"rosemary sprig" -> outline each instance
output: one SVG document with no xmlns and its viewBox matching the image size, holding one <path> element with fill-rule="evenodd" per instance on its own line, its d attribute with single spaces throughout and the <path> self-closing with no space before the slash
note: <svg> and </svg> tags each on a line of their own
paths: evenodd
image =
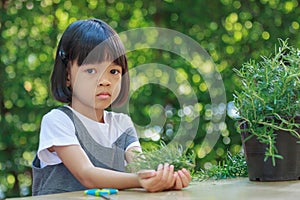
<svg viewBox="0 0 300 200">
<path fill-rule="evenodd" d="M 237 154 L 233 156 L 228 150 L 227 154 L 226 159 L 221 162 L 220 161 L 218 165 L 212 165 L 209 169 L 205 169 L 205 170 L 201 169 L 197 171 L 193 174 L 193 180 L 196 181 L 202 181 L 210 179 L 216 179 L 214 180 L 222 179 L 240 177 L 247 177 L 248 175 L 246 160 L 245 159 L 244 154 L 240 153 Z"/>
<path fill-rule="evenodd" d="M 162 142 L 160 146 L 158 149 L 154 150 L 145 150 L 142 152 L 136 152 L 136 154 L 132 162 L 127 165 L 127 171 L 130 171 L 137 172 L 141 170 L 148 169 L 152 169 L 156 170 L 159 164 L 169 163 L 170 165 L 174 165 L 174 170 L 177 171 L 183 168 L 185 168 L 191 172 L 193 172 L 195 165 L 195 154 L 193 153 L 187 154 L 183 149 L 181 145 L 177 144 L 171 144 L 167 145 L 163 143 Z"/>
</svg>

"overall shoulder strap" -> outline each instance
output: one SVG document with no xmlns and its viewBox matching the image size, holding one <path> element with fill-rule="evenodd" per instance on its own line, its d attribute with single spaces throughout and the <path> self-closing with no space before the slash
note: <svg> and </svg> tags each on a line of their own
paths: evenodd
<svg viewBox="0 0 300 200">
<path fill-rule="evenodd" d="M 73 122 L 74 122 L 73 117 L 73 113 L 71 109 L 65 106 L 61 106 L 57 108 L 57 109 L 62 111 L 68 115 L 72 121 Z"/>
</svg>

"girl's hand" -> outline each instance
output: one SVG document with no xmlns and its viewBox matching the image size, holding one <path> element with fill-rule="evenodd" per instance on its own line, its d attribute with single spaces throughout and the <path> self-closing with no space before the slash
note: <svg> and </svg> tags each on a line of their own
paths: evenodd
<svg viewBox="0 0 300 200">
<path fill-rule="evenodd" d="M 175 181 L 177 179 L 176 175 L 177 176 L 174 172 L 174 166 L 167 163 L 163 165 L 161 164 L 160 164 L 157 169 L 157 170 L 152 177 L 150 174 L 150 177 L 146 175 L 143 173 L 138 174 L 140 183 L 143 188 L 150 192 L 159 192 L 165 190 L 172 189 L 170 188 L 174 187 Z"/>
<path fill-rule="evenodd" d="M 184 168 L 183 169 L 176 172 L 174 173 L 177 174 L 176 180 L 174 185 L 173 189 L 178 190 L 179 190 L 188 186 L 192 179 L 192 178 L 189 171 Z"/>
</svg>

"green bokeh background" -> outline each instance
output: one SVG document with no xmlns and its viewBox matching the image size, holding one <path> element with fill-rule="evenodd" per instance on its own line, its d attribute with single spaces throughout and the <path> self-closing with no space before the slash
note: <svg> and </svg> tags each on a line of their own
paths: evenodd
<svg viewBox="0 0 300 200">
<path fill-rule="evenodd" d="M 58 106 L 49 93 L 49 77 L 53 65 L 55 48 L 65 28 L 72 22 L 78 19 L 99 18 L 107 22 L 118 32 L 144 27 L 162 27 L 178 31 L 197 41 L 210 55 L 223 79 L 226 91 L 227 102 L 232 101 L 233 90 L 239 90 L 239 80 L 233 73 L 232 68 L 239 68 L 242 64 L 250 59 L 259 59 L 261 55 L 270 56 L 278 42 L 278 38 L 284 39 L 289 38 L 289 44 L 296 47 L 300 47 L 300 12 L 299 1 L 293 0 L 194 0 L 168 0 L 138 1 L 126 0 L 122 1 L 112 0 L 101 1 L 91 0 L 81 1 L 47 0 L 1 0 L 0 5 L 0 155 L 0 198 L 16 196 L 31 195 L 31 162 L 37 149 L 39 128 L 42 116 L 52 108 Z M 130 68 L 151 62 L 164 63 L 174 68 L 186 78 L 195 90 L 199 102 L 198 106 L 200 117 L 200 122 L 196 137 L 190 147 L 197 155 L 197 169 L 214 164 L 223 159 L 227 151 L 234 153 L 240 152 L 241 147 L 240 137 L 235 130 L 235 121 L 226 116 L 226 123 L 220 127 L 221 135 L 213 150 L 207 155 L 199 150 L 202 139 L 210 128 L 211 103 L 207 88 L 200 74 L 181 58 L 168 52 L 164 52 L 157 50 L 146 49 L 132 52 L 128 54 Z M 149 122 L 149 110 L 153 104 L 158 104 L 167 109 L 171 109 L 173 114 L 167 119 L 170 126 L 162 128 L 160 133 L 161 139 L 166 141 L 171 140 L 165 130 L 171 129 L 174 134 L 181 119 L 180 115 L 181 109 L 173 93 L 166 88 L 155 85 L 147 85 L 134 92 L 130 100 L 130 114 L 136 124 L 146 126 Z M 145 148 L 149 148 L 156 142 L 150 140 L 146 142 L 142 141 Z"/>
</svg>

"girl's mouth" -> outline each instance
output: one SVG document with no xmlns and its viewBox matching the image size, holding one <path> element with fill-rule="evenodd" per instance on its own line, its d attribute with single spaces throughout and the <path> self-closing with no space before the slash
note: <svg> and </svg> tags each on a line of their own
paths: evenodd
<svg viewBox="0 0 300 200">
<path fill-rule="evenodd" d="M 102 99 L 106 99 L 110 98 L 111 95 L 107 92 L 102 92 L 100 93 L 99 93 L 95 96 L 98 98 Z"/>
</svg>

